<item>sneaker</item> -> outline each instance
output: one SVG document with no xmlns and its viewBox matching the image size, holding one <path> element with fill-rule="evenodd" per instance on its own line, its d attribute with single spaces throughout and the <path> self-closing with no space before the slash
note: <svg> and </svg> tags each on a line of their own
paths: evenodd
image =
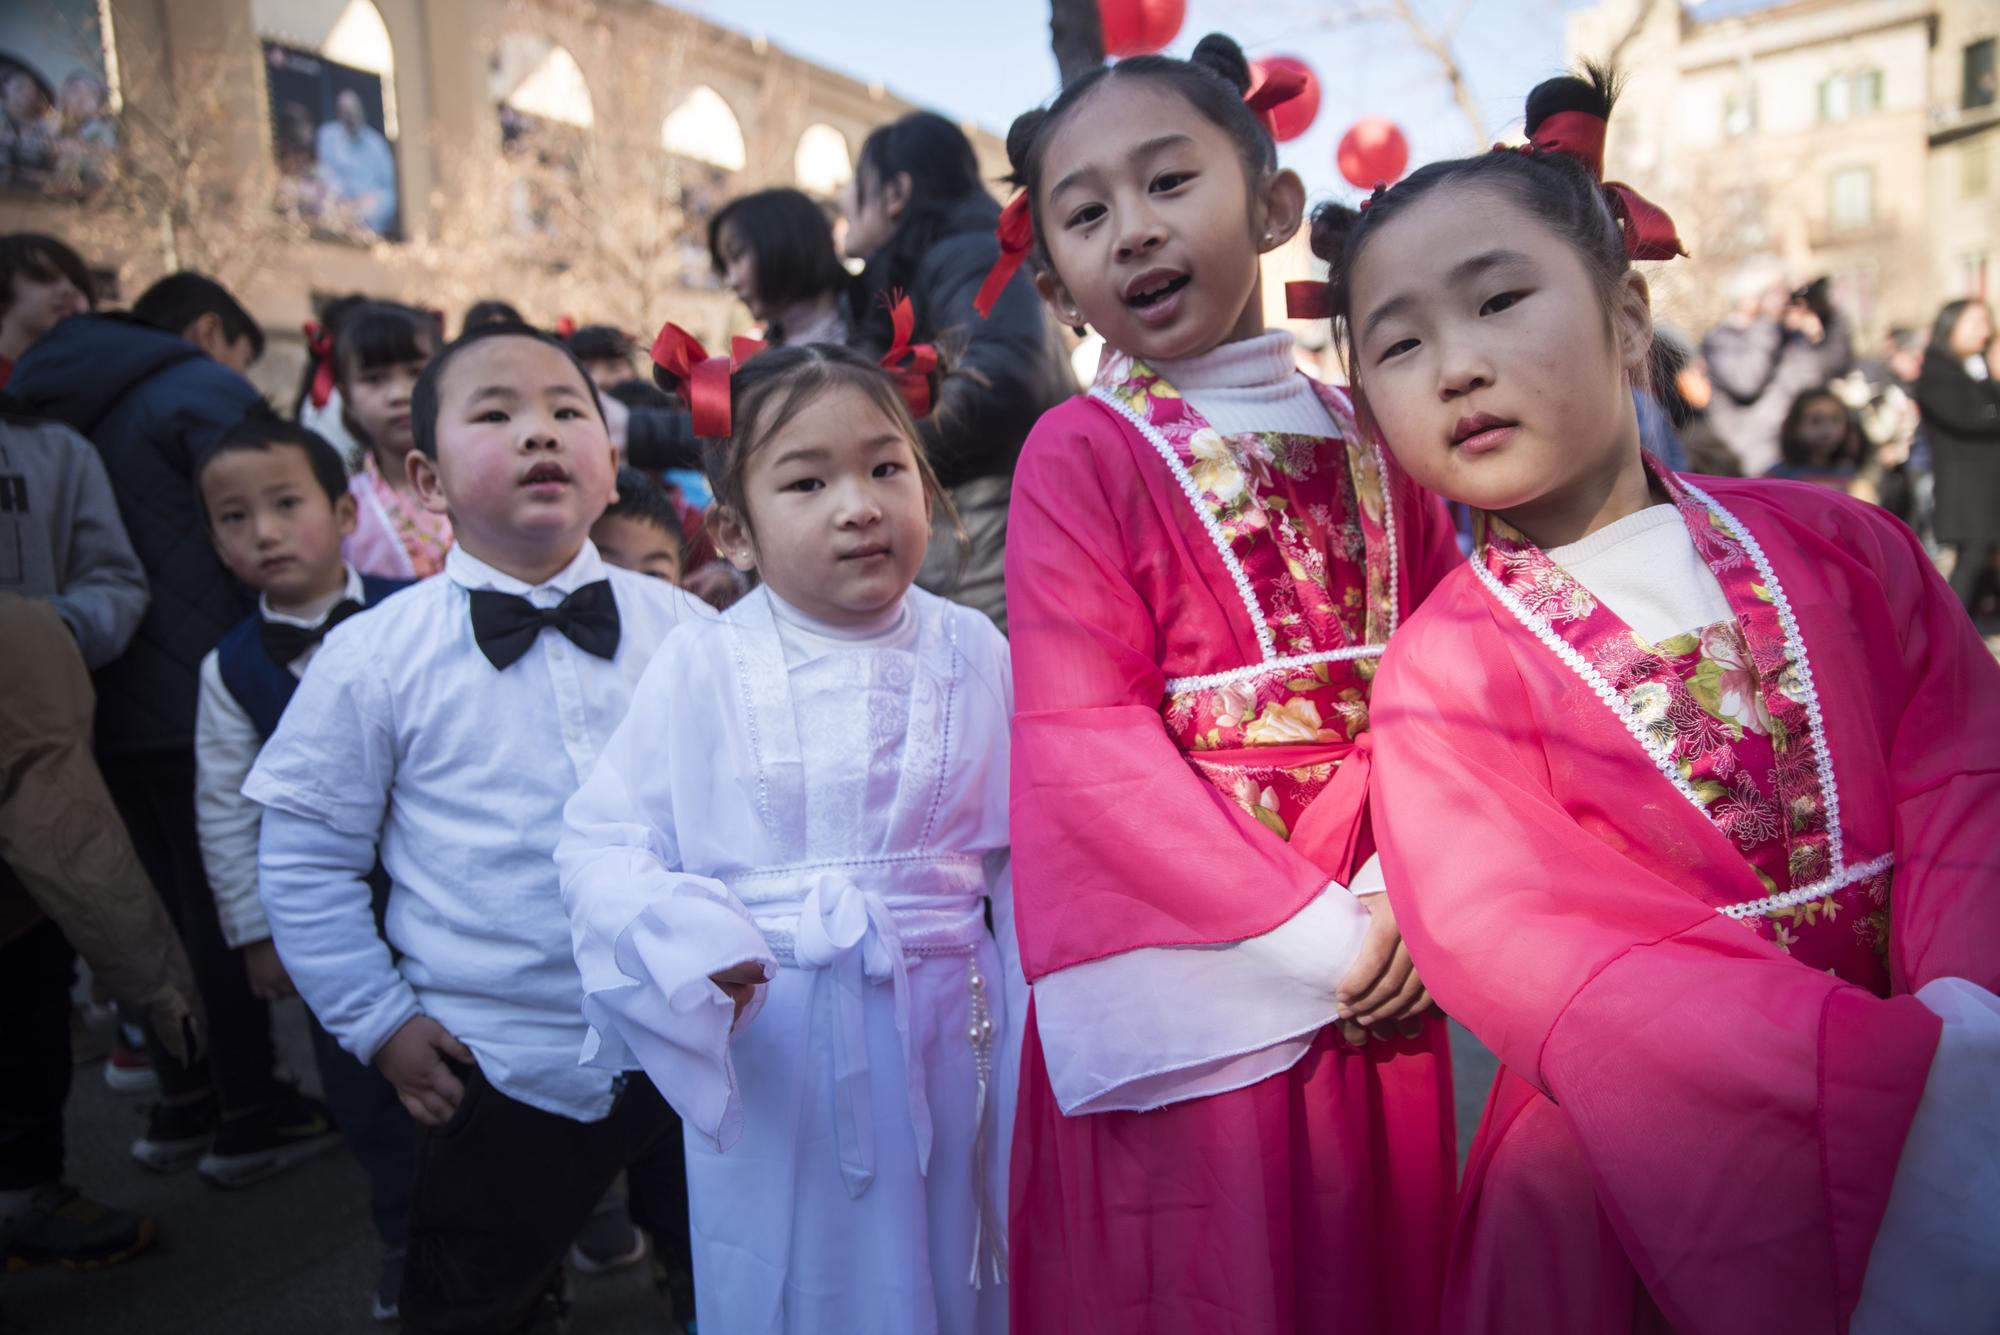
<svg viewBox="0 0 2000 1335">
<path fill-rule="evenodd" d="M 399 1296 L 406 1259 L 405 1251 L 385 1251 L 375 1291 L 371 1296 L 370 1316 L 377 1322 L 394 1322 L 399 1320 Z"/>
<path fill-rule="evenodd" d="M 569 1264 L 579 1273 L 586 1275 L 600 1275 L 628 1267 L 644 1259 L 649 1252 L 646 1235 L 632 1223 L 627 1209 L 622 1201 L 611 1208 L 598 1210 L 589 1217 L 568 1253 Z"/>
<path fill-rule="evenodd" d="M 180 1171 L 194 1164 L 201 1156 L 215 1132 L 218 1117 L 215 1099 L 210 1095 L 190 1103 L 152 1105 L 148 1108 L 146 1133 L 129 1147 L 133 1158 L 142 1165 L 157 1172 L 168 1173 Z"/>
<path fill-rule="evenodd" d="M 150 1057 L 142 1050 L 127 1046 L 122 1037 L 112 1042 L 104 1067 L 104 1078 L 107 1085 L 119 1093 L 134 1096 L 159 1096 L 161 1087 Z"/>
<path fill-rule="evenodd" d="M 75 1270 L 97 1269 L 125 1261 L 149 1247 L 157 1236 L 156 1226 L 150 1217 L 110 1207 L 82 1196 L 73 1186 L 52 1184 L 41 1189 L 25 1209 L 0 1223 L 0 1255 L 4 1255 L 5 1269 L 11 1271 L 46 1265 L 58 1265 Z"/>
<path fill-rule="evenodd" d="M 228 1188 L 243 1187 L 269 1177 L 298 1162 L 333 1147 L 340 1137 L 323 1102 L 300 1093 L 295 1086 L 279 1085 L 270 1103 L 252 1112 L 222 1119 L 208 1153 L 202 1155 L 196 1169 L 209 1182 Z"/>
</svg>

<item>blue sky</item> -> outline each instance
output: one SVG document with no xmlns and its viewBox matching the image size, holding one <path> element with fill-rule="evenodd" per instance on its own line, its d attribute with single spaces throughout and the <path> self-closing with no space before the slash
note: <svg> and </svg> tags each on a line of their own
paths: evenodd
<svg viewBox="0 0 2000 1335">
<path fill-rule="evenodd" d="M 877 80 L 909 100 L 1003 133 L 1015 114 L 1053 94 L 1057 81 L 1043 0 L 935 0 L 927 4 L 884 0 L 677 0 L 681 7 L 863 80 Z M 1352 196 L 1333 163 L 1339 136 L 1359 117 L 1384 114 L 1399 123 L 1412 144 L 1412 166 L 1479 148 L 1433 62 L 1393 21 L 1328 27 L 1320 16 L 1357 7 L 1343 0 L 1189 0 L 1187 20 L 1171 51 L 1184 55 L 1204 33 L 1220 29 L 1237 38 L 1251 55 L 1290 53 L 1304 59 L 1319 74 L 1323 100 L 1317 121 L 1307 135 L 1280 148 L 1284 163 L 1300 173 L 1313 193 Z M 1561 67 L 1564 9 L 1576 0 L 1411 0 L 1426 15 L 1465 14 L 1455 44 L 1491 135 L 1519 126 L 1521 100 L 1533 84 Z"/>
</svg>

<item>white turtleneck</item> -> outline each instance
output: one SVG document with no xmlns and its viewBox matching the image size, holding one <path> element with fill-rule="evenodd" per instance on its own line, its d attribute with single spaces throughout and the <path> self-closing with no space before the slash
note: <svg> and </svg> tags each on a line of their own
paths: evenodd
<svg viewBox="0 0 2000 1335">
<path fill-rule="evenodd" d="M 819 619 L 781 598 L 767 582 L 762 587 L 770 602 L 788 667 L 795 666 L 811 657 L 831 651 L 857 648 L 908 649 L 914 645 L 919 624 L 906 596 L 878 614 L 854 623 L 837 623 Z"/>
<path fill-rule="evenodd" d="M 1284 432 L 1326 437 L 1338 435 L 1337 426 L 1308 379 L 1296 367 L 1292 334 L 1279 330 L 1220 345 L 1203 354 L 1185 359 L 1153 361 L 1151 365 L 1216 430 L 1226 435 L 1249 431 Z"/>
<path fill-rule="evenodd" d="M 1567 545 L 1548 549 L 1547 555 L 1651 645 L 1730 617 L 1730 608 L 1714 574 L 1696 550 L 1679 510 L 1673 504 L 1650 505 Z"/>
<path fill-rule="evenodd" d="M 837 299 L 828 296 L 798 303 L 774 315 L 767 323 L 783 331 L 785 345 L 845 342 L 846 324 Z"/>
</svg>

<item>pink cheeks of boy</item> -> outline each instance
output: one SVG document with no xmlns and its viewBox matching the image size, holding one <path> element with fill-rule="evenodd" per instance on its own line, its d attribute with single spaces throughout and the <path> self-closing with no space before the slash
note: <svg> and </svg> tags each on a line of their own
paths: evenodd
<svg viewBox="0 0 2000 1335">
<path fill-rule="evenodd" d="M 436 430 L 436 460 L 412 452 L 407 463 L 414 490 L 427 509 L 450 516 L 456 542 L 472 556 L 532 586 L 546 582 L 574 559 L 590 529 L 615 496 L 615 453 L 590 387 L 562 350 L 525 335 L 488 337 L 456 354 L 441 379 Z"/>
<path fill-rule="evenodd" d="M 316 477 L 305 451 L 290 444 L 275 444 L 265 449 L 232 449 L 209 460 L 200 473 L 200 485 L 212 541 L 223 564 L 246 585 L 263 593 L 273 611 L 282 612 L 313 605 L 344 588 L 347 576 L 341 555 L 341 541 L 355 530 L 356 510 L 351 494 L 331 501 Z"/>
<path fill-rule="evenodd" d="M 1650 304 L 1645 280 L 1629 271 L 1617 282 L 1609 312 L 1579 252 L 1501 189 L 1444 185 L 1395 214 L 1368 237 L 1350 281 L 1353 377 L 1385 442 L 1416 481 L 1446 498 L 1499 514 L 1542 547 L 1566 545 L 1649 504 L 1632 391 L 1651 343 Z"/>
<path fill-rule="evenodd" d="M 392 486 L 407 489 L 409 485 L 405 461 L 413 446 L 411 422 L 411 400 L 414 387 L 429 357 L 357 369 L 341 378 L 340 387 L 344 409 L 368 446 L 382 475 Z"/>
<path fill-rule="evenodd" d="M 716 531 L 721 552 L 741 571 L 755 570 L 779 597 L 819 621 L 842 626 L 864 626 L 880 618 L 904 597 L 922 563 L 930 533 L 931 507 L 917 469 L 913 442 L 864 389 L 844 384 L 829 388 L 758 445 L 744 472 L 747 521 L 723 507 L 717 510 Z"/>
<path fill-rule="evenodd" d="M 1234 140 L 1177 93 L 1140 79 L 1107 79 L 1055 127 L 1041 155 L 1039 196 L 1032 202 L 1051 267 L 1038 275 L 1037 288 L 1064 324 L 1093 326 L 1111 346 L 1143 360 L 1186 358 L 1264 332 L 1259 257 L 1289 240 L 1300 226 L 1304 186 L 1287 170 L 1253 179 Z"/>
</svg>

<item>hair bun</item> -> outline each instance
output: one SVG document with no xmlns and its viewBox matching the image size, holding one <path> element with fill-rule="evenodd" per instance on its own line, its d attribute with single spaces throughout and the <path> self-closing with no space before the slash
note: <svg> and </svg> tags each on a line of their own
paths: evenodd
<svg viewBox="0 0 2000 1335">
<path fill-rule="evenodd" d="M 1033 146 L 1047 118 L 1047 110 L 1037 107 L 1024 112 L 1015 119 L 1006 135 L 1005 146 L 1010 166 L 1009 182 L 1014 185 L 1025 187 L 1026 181 L 1025 173 Z"/>
<path fill-rule="evenodd" d="M 1582 112 L 1608 121 L 1618 93 L 1618 78 L 1608 67 L 1586 62 L 1581 74 L 1568 74 L 1547 80 L 1535 87 L 1527 97 L 1525 112 L 1525 132 L 1531 136 L 1551 116 L 1564 112 Z"/>
<path fill-rule="evenodd" d="M 1211 70 L 1236 87 L 1239 93 L 1248 93 L 1252 80 L 1250 65 L 1240 46 L 1233 38 L 1221 33 L 1211 33 L 1200 39 L 1189 58 L 1189 63 Z"/>
<path fill-rule="evenodd" d="M 1363 216 L 1358 211 L 1335 202 L 1325 202 L 1315 209 L 1311 218 L 1310 245 L 1314 255 L 1337 270 L 1344 257 L 1347 240 Z"/>
</svg>

